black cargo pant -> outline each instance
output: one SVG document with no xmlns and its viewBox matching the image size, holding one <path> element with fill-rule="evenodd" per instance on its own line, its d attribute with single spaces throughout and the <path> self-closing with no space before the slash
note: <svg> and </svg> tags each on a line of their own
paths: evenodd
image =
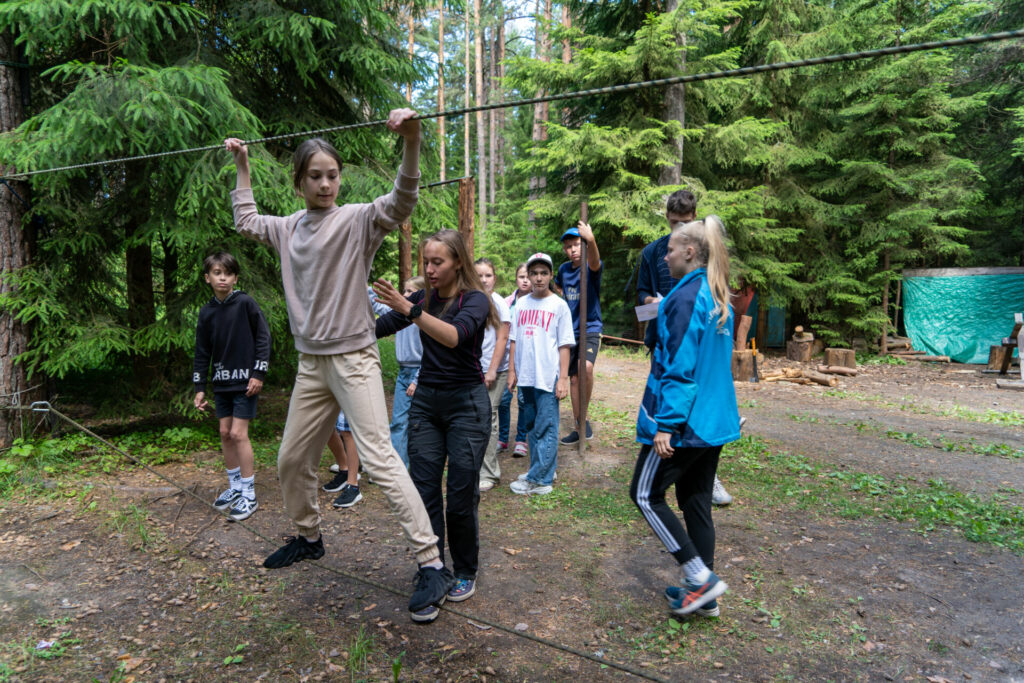
<svg viewBox="0 0 1024 683">
<path fill-rule="evenodd" d="M 479 384 L 446 388 L 418 385 L 409 410 L 408 450 L 410 475 L 424 503 L 434 532 L 438 538 L 438 548 L 443 562 L 446 531 L 452 559 L 453 572 L 457 578 L 475 580 L 478 568 L 479 540 L 478 526 L 479 476 L 491 429 L 491 405 L 485 385 Z M 442 496 L 442 482 L 446 461 L 448 466 L 446 498 Z"/>
</svg>

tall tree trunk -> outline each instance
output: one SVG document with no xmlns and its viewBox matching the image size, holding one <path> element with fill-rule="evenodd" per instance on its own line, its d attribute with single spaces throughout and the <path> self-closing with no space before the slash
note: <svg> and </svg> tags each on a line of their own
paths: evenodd
<svg viewBox="0 0 1024 683">
<path fill-rule="evenodd" d="M 562 5 L 561 14 L 561 22 L 563 27 L 567 29 L 572 27 L 572 21 L 569 9 L 569 5 L 567 2 Z M 571 61 L 572 56 L 571 49 L 571 44 L 568 38 L 562 40 L 562 63 L 568 65 Z M 562 121 L 563 125 L 567 125 L 570 112 L 570 108 L 567 106 L 562 109 Z"/>
<path fill-rule="evenodd" d="M 544 62 L 550 62 L 550 49 L 548 28 L 551 18 L 551 0 L 537 0 L 537 12 L 541 19 L 536 28 L 536 40 L 537 58 Z M 534 144 L 547 140 L 547 130 L 544 124 L 548 121 L 549 106 L 547 102 L 534 104 L 534 115 L 532 137 Z M 540 197 L 546 187 L 546 177 L 531 177 L 529 181 L 529 198 L 532 202 Z M 532 208 L 529 212 L 529 220 L 532 228 L 536 219 Z M 546 92 L 542 89 L 538 91 L 537 96 L 543 96 Z"/>
<path fill-rule="evenodd" d="M 139 233 L 148 218 L 138 210 L 129 217 L 125 227 L 126 254 L 127 320 L 133 339 L 143 329 L 156 322 L 156 311 L 153 281 L 153 262 L 152 245 L 148 237 L 140 237 Z M 159 374 L 159 362 L 157 354 L 151 352 L 147 354 L 132 351 L 133 376 L 132 383 L 134 393 L 140 397 L 149 395 L 155 387 Z M 138 162 L 130 162 L 127 168 L 125 192 L 131 192 L 135 189 L 145 187 L 144 177 L 147 170 Z M 136 207 L 146 206 L 142 201 L 134 203 Z"/>
<path fill-rule="evenodd" d="M 675 84 L 665 88 L 664 101 L 664 115 L 666 120 L 677 120 L 685 129 L 685 84 Z M 681 183 L 682 171 L 684 156 L 684 138 L 681 134 L 673 142 L 676 152 L 677 163 L 662 168 L 659 173 L 659 185 L 677 185 Z M 680 53 L 678 68 L 678 74 L 684 73 L 686 62 L 686 54 L 685 50 Z M 685 48 L 686 44 L 686 34 L 679 30 L 676 35 L 676 45 Z M 666 12 L 673 12 L 678 6 L 678 0 L 666 0 L 665 8 Z"/>
<path fill-rule="evenodd" d="M 33 242 L 30 230 L 23 230 L 22 225 L 29 195 L 27 183 L 9 181 L 9 186 L 0 186 L 0 292 L 0 296 L 7 296 L 14 289 L 7 279 L 8 275 L 30 264 Z M 43 392 L 23 393 L 29 386 L 24 366 L 15 363 L 15 358 L 28 349 L 29 330 L 5 310 L 0 310 L 0 406 L 30 403 L 35 397 L 42 396 Z M 2 33 L 0 39 L 0 80 L 0 133 L 5 133 L 15 128 L 25 120 L 20 68 L 8 64 L 21 61 L 15 50 L 13 35 Z M 22 416 L 13 411 L 0 410 L 0 447 L 10 446 Z M 0 167 L 0 172 L 6 174 L 16 169 Z"/>
<path fill-rule="evenodd" d="M 486 229 L 487 203 L 487 177 L 486 140 L 487 130 L 484 124 L 484 115 L 483 111 L 476 111 L 476 119 L 478 195 L 477 205 L 479 228 L 481 236 Z M 474 14 L 475 100 L 477 106 L 484 104 L 485 100 L 483 82 L 483 49 L 484 33 L 481 29 L 481 0 L 474 0 L 473 5 Z"/>
<path fill-rule="evenodd" d="M 496 198 L 496 144 L 497 132 L 496 128 L 497 112 L 494 108 L 488 112 L 488 178 L 489 192 L 488 211 L 493 215 Z M 487 101 L 491 102 L 495 101 L 496 84 L 497 40 L 497 31 L 495 26 L 491 31 L 491 39 L 488 43 L 489 60 L 488 69 L 487 89 L 489 96 Z M 499 22 L 502 17 L 498 17 Z"/>
<path fill-rule="evenodd" d="M 445 91 L 444 68 L 445 61 L 444 46 L 444 0 L 439 0 L 438 5 L 439 16 L 438 69 L 438 111 L 445 111 Z M 446 118 L 442 116 L 439 120 L 440 181 L 446 180 Z"/>
<path fill-rule="evenodd" d="M 504 63 L 505 57 L 505 18 L 502 0 L 495 0 L 498 20 L 497 27 L 497 81 L 494 88 L 498 103 L 504 102 L 503 88 L 505 69 Z M 497 134 L 497 172 L 502 179 L 502 190 L 504 190 L 504 173 L 505 169 L 504 154 L 504 139 L 505 109 L 496 110 L 498 135 Z"/>
<path fill-rule="evenodd" d="M 465 31 L 464 40 L 465 44 L 464 61 L 464 108 L 470 108 L 470 75 L 471 71 L 470 42 L 470 15 L 469 8 L 467 5 L 465 16 Z M 470 118 L 467 114 L 463 116 L 464 128 L 464 177 L 471 177 L 470 160 Z"/>
<path fill-rule="evenodd" d="M 404 284 L 411 276 L 411 259 L 412 225 L 411 220 L 406 220 L 400 227 L 398 238 L 399 256 L 399 290 L 404 289 Z M 411 64 L 414 56 L 414 34 L 415 28 L 413 14 L 414 7 L 410 3 L 408 19 L 408 56 Z M 412 83 L 409 81 L 406 96 L 406 100 L 411 108 L 412 102 Z M 441 120 L 443 126 L 443 116 Z"/>
</svg>

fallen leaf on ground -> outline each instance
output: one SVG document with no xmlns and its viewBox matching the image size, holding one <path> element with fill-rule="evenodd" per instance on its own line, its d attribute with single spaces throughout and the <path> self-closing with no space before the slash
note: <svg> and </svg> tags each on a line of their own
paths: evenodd
<svg viewBox="0 0 1024 683">
<path fill-rule="evenodd" d="M 513 555 L 513 556 L 519 553 L 521 550 L 508 547 L 503 547 L 502 549 L 506 554 Z"/>
<path fill-rule="evenodd" d="M 77 540 L 70 541 L 60 546 L 60 549 L 64 551 L 69 551 L 80 545 L 82 541 L 79 539 L 75 539 Z"/>
</svg>

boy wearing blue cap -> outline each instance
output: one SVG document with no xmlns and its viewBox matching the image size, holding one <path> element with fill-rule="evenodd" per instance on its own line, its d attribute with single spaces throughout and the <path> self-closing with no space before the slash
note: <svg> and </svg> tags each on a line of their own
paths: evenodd
<svg viewBox="0 0 1024 683">
<path fill-rule="evenodd" d="M 579 355 L 582 349 L 586 353 L 587 382 L 585 398 L 589 405 L 594 383 L 594 365 L 600 346 L 602 323 L 599 297 L 603 266 L 593 232 L 589 224 L 581 220 L 576 227 L 566 230 L 561 237 L 564 252 L 569 261 L 560 265 L 554 283 L 560 288 L 571 312 L 576 345 L 571 352 L 569 368 L 571 405 L 576 429 L 559 441 L 567 446 L 579 442 L 579 418 L 581 406 L 580 388 L 578 375 Z M 584 314 L 586 322 L 585 338 L 580 340 L 580 292 L 582 257 L 581 243 L 587 242 L 587 265 L 589 269 L 587 287 L 587 309 Z M 593 433 L 589 420 L 585 426 L 585 438 L 592 439 Z"/>
</svg>

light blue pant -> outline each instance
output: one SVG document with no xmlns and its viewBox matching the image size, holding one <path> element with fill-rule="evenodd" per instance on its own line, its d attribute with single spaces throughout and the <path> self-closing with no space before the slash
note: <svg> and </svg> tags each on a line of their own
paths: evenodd
<svg viewBox="0 0 1024 683">
<path fill-rule="evenodd" d="M 412 399 L 405 392 L 416 376 L 419 368 L 414 366 L 401 366 L 396 380 L 391 423 L 390 424 L 391 442 L 405 466 L 409 467 L 408 450 L 408 413 Z"/>
<path fill-rule="evenodd" d="M 530 468 L 527 474 L 527 480 L 536 484 L 545 485 L 552 485 L 557 463 L 559 412 L 558 401 L 553 392 L 548 392 L 532 387 L 519 387 L 524 400 L 521 410 L 521 421 L 529 435 Z"/>
<path fill-rule="evenodd" d="M 513 392 L 508 391 L 507 384 L 502 395 L 500 404 L 498 408 L 498 418 L 499 422 L 498 441 L 505 443 L 509 443 L 511 415 L 510 407 L 513 396 Z M 523 426 L 525 423 L 522 417 L 518 417 L 514 442 L 525 442 L 527 439 L 527 433 Z M 521 391 L 517 389 L 517 404 L 519 408 L 519 415 L 522 415 L 523 400 Z"/>
</svg>

